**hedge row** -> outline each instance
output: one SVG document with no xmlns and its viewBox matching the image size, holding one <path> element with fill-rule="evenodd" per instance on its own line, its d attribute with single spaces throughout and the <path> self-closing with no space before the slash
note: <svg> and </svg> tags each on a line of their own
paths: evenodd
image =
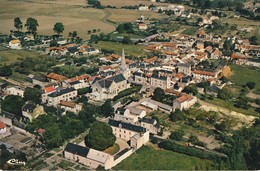
<svg viewBox="0 0 260 171">
<path fill-rule="evenodd" d="M 164 149 L 169 150 L 176 152 L 182 153 L 187 155 L 194 156 L 198 157 L 202 159 L 207 159 L 214 160 L 220 158 L 220 156 L 215 155 L 199 149 L 197 149 L 194 147 L 188 147 L 181 145 L 169 140 L 165 140 L 158 144 L 159 147 Z"/>
<path fill-rule="evenodd" d="M 115 101 L 125 96 L 127 96 L 140 91 L 142 87 L 143 86 L 134 86 L 136 87 L 129 88 L 118 93 L 118 95 L 113 98 L 113 101 Z"/>
</svg>

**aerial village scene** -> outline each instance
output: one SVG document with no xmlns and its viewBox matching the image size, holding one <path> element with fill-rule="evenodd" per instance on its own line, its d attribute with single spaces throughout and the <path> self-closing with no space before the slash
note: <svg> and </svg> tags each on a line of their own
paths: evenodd
<svg viewBox="0 0 260 171">
<path fill-rule="evenodd" d="M 0 0 L 0 154 L 0 170 L 163 170 L 260 170 L 260 164 L 260 0 Z"/>
</svg>

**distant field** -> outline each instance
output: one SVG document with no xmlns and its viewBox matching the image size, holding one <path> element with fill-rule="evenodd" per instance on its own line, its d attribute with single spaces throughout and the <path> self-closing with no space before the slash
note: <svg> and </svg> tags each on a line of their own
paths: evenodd
<svg viewBox="0 0 260 171">
<path fill-rule="evenodd" d="M 157 13 L 149 12 L 141 12 L 137 10 L 115 9 L 105 9 L 83 8 L 87 5 L 86 0 L 72 0 L 74 1 L 66 0 L 32 0 L 28 1 L 22 0 L 1 0 L 0 3 L 0 24 L 1 22 L 0 33 L 10 34 L 10 30 L 15 30 L 13 21 L 15 17 L 20 17 L 24 25 L 27 18 L 32 17 L 37 19 L 39 24 L 38 33 L 41 34 L 45 34 L 49 35 L 54 34 L 53 27 L 56 22 L 61 22 L 65 25 L 65 29 L 63 35 L 67 38 L 68 33 L 73 31 L 77 31 L 79 36 L 85 39 L 89 38 L 90 35 L 87 34 L 88 30 L 98 29 L 102 32 L 107 33 L 115 30 L 115 26 L 108 22 L 104 21 L 104 18 L 106 18 L 117 23 L 135 21 L 139 16 L 144 15 L 150 18 L 161 18 L 163 15 Z M 125 1 L 112 1 L 116 3 L 121 2 L 125 3 Z M 25 27 L 23 30 L 25 31 Z"/>
<path fill-rule="evenodd" d="M 106 9 L 111 13 L 111 17 L 110 15 L 109 20 L 111 20 L 118 23 L 125 22 L 129 22 L 134 21 L 138 18 L 143 15 L 148 18 L 162 18 L 164 15 L 158 13 L 152 12 L 147 12 L 135 10 L 121 9 Z"/>
<path fill-rule="evenodd" d="M 155 5 L 168 5 L 168 3 L 164 3 L 150 2 L 150 0 L 100 0 L 102 5 L 106 6 L 107 5 L 115 6 L 117 7 L 128 6 L 132 6 L 141 4 L 148 5 L 154 4 Z"/>
<path fill-rule="evenodd" d="M 244 66 L 236 65 L 234 65 L 234 64 L 230 66 L 232 70 L 232 74 L 230 78 L 231 82 L 235 83 L 237 85 L 241 85 L 239 86 L 245 85 L 247 82 L 251 81 L 256 83 L 256 89 L 260 89 L 260 73 L 259 69 L 257 70 L 249 68 Z"/>
<path fill-rule="evenodd" d="M 128 158 L 123 161 L 113 169 L 118 170 L 195 170 L 195 165 L 200 170 L 204 170 L 208 169 L 211 163 L 209 160 L 203 160 L 199 158 L 177 153 L 170 151 L 162 150 L 160 149 L 156 150 L 149 146 L 144 146 L 135 153 L 133 154 Z"/>
<path fill-rule="evenodd" d="M 86 0 L 72 0 L 74 1 L 66 0 L 36 0 L 26 1 L 22 0 L 18 1 L 14 0 L 13 1 L 5 0 L 0 0 L 0 21 L 1 25 L 0 28 L 0 32 L 8 34 L 10 30 L 15 29 L 13 25 L 13 21 L 15 17 L 20 17 L 25 24 L 27 17 L 33 17 L 37 19 L 39 24 L 38 33 L 41 34 L 53 34 L 53 25 L 57 22 L 63 22 L 65 26 L 64 36 L 67 36 L 69 32 L 76 30 L 78 33 L 78 35 L 84 38 L 88 38 L 87 31 L 94 29 L 100 29 L 102 32 L 107 33 L 113 31 L 115 28 L 111 24 L 102 22 L 102 18 L 106 16 L 106 13 L 102 10 L 90 8 L 83 8 L 86 4 Z"/>
<path fill-rule="evenodd" d="M 222 22 L 225 23 L 225 22 L 231 25 L 235 24 L 239 26 L 246 26 L 244 27 L 253 26 L 260 26 L 260 22 L 252 20 L 250 20 L 242 17 L 240 18 L 229 18 L 225 19 L 227 18 L 222 19 Z"/>
<path fill-rule="evenodd" d="M 19 58 L 32 57 L 36 57 L 41 56 L 37 53 L 32 51 L 22 50 L 2 50 L 4 51 L 0 51 L 0 64 L 6 64 L 8 65 L 17 61 L 18 61 Z"/>
<path fill-rule="evenodd" d="M 138 56 L 142 56 L 146 54 L 143 50 L 144 48 L 144 46 L 140 45 L 128 45 L 115 42 L 105 42 L 102 41 L 98 42 L 98 44 L 94 44 L 94 47 L 106 49 L 110 50 L 114 50 L 116 54 L 117 54 L 121 55 L 123 47 L 125 50 L 126 55 Z"/>
</svg>

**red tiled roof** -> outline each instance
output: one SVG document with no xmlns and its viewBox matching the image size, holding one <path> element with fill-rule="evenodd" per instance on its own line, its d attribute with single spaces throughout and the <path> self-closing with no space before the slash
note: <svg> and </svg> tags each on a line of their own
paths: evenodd
<svg viewBox="0 0 260 171">
<path fill-rule="evenodd" d="M 184 95 L 183 95 L 177 99 L 180 103 L 184 103 L 183 102 L 192 100 L 194 98 L 191 96 L 186 94 Z"/>
<path fill-rule="evenodd" d="M 37 132 L 41 134 L 45 133 L 45 129 L 39 128 Z"/>
<path fill-rule="evenodd" d="M 144 62 L 149 63 L 156 61 L 158 58 L 159 57 L 155 56 L 154 57 L 144 60 Z"/>
<path fill-rule="evenodd" d="M 0 121 L 0 129 L 2 129 L 6 128 L 6 127 L 5 123 L 4 123 Z"/>
<path fill-rule="evenodd" d="M 178 79 L 182 79 L 185 75 L 182 73 L 178 73 L 174 76 L 177 77 Z"/>
<path fill-rule="evenodd" d="M 67 81 L 72 82 L 79 80 L 88 80 L 89 81 L 93 79 L 89 74 L 83 74 L 85 75 L 78 76 L 71 78 Z"/>
<path fill-rule="evenodd" d="M 236 59 L 245 59 L 249 58 L 249 57 L 243 54 L 239 53 L 233 53 L 231 56 L 231 58 Z"/>
<path fill-rule="evenodd" d="M 63 81 L 68 79 L 68 78 L 62 75 L 61 75 L 54 73 L 50 73 L 47 77 L 47 78 L 52 79 L 58 81 Z"/>
<path fill-rule="evenodd" d="M 194 70 L 194 73 L 197 74 L 202 75 L 215 76 L 215 73 L 207 71 L 198 70 Z"/>
<path fill-rule="evenodd" d="M 50 93 L 56 91 L 55 87 L 53 86 L 49 86 L 51 87 L 45 87 L 45 93 Z"/>
</svg>

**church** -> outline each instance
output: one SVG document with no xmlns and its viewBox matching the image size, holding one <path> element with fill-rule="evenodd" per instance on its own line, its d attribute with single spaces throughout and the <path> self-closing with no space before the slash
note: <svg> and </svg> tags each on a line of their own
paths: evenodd
<svg viewBox="0 0 260 171">
<path fill-rule="evenodd" d="M 121 64 L 119 69 L 116 73 L 116 75 L 109 77 L 105 78 L 101 78 L 97 77 L 93 80 L 92 85 L 92 94 L 91 92 L 90 97 L 92 100 L 99 101 L 103 101 L 109 99 L 113 99 L 119 92 L 124 90 L 130 87 L 130 85 L 127 80 L 130 76 L 130 74 L 131 74 L 128 66 L 127 64 L 126 66 L 124 49 L 123 48 L 121 60 Z"/>
</svg>

